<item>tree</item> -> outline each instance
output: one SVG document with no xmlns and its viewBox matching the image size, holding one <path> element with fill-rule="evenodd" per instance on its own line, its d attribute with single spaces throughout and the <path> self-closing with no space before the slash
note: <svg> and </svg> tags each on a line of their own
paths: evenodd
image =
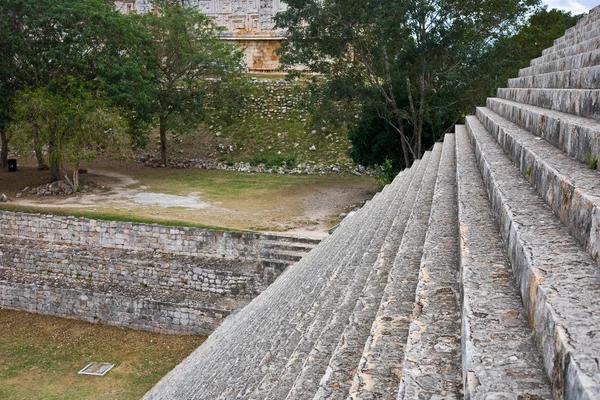
<svg viewBox="0 0 600 400">
<path fill-rule="evenodd" d="M 59 88 L 69 87 L 68 80 L 74 79 L 83 84 L 89 91 L 103 91 L 113 103 L 121 108 L 124 116 L 129 120 L 132 134 L 139 135 L 143 130 L 143 125 L 151 121 L 152 94 L 154 73 L 147 57 L 149 47 L 153 44 L 137 17 L 121 15 L 115 8 L 113 2 L 105 0 L 3 0 L 0 4 L 0 48 L 2 52 L 0 59 L 0 91 L 3 111 L 0 115 L 0 135 L 2 139 L 0 162 L 7 157 L 9 137 L 5 128 L 10 124 L 11 111 L 18 92 L 25 90 L 34 91 L 38 88 L 48 88 L 56 95 Z M 60 179 L 59 166 L 50 158 L 51 181 Z"/>
<path fill-rule="evenodd" d="M 79 168 L 82 162 L 93 160 L 99 148 L 118 148 L 127 142 L 126 127 L 125 121 L 119 114 L 116 108 L 110 106 L 107 100 L 97 96 L 71 80 L 68 88 L 62 88 L 53 92 L 47 88 L 41 88 L 31 92 L 24 92 L 19 95 L 15 104 L 12 123 L 9 130 L 24 149 L 41 142 L 48 145 L 51 150 L 49 156 L 51 163 L 60 166 L 67 162 L 72 168 L 72 186 L 75 191 L 79 186 Z"/>
<path fill-rule="evenodd" d="M 228 98 L 228 89 L 235 89 L 237 85 L 230 83 L 239 78 L 242 71 L 242 53 L 236 48 L 229 44 L 219 40 L 219 34 L 222 30 L 203 14 L 184 6 L 177 1 L 165 2 L 159 13 L 148 13 L 143 16 L 145 25 L 155 41 L 153 56 L 158 66 L 158 77 L 155 81 L 156 105 L 155 113 L 159 127 L 162 164 L 168 165 L 167 138 L 167 131 L 181 131 L 193 129 L 206 117 L 206 113 L 214 102 Z"/>
<path fill-rule="evenodd" d="M 466 104 L 459 95 L 468 87 L 470 67 L 474 59 L 492 42 L 512 31 L 524 20 L 524 16 L 538 4 L 539 0 L 496 0 L 481 2 L 462 0 L 410 0 L 404 1 L 382 0 L 367 1 L 361 0 L 288 0 L 288 9 L 276 17 L 277 27 L 288 30 L 288 41 L 283 44 L 281 51 L 282 63 L 287 66 L 306 65 L 312 71 L 325 74 L 330 83 L 344 89 L 337 94 L 355 97 L 362 104 L 371 103 L 365 108 L 387 123 L 398 136 L 402 154 L 401 166 L 410 166 L 413 160 L 422 156 L 424 138 L 436 139 L 464 114 Z"/>
</svg>

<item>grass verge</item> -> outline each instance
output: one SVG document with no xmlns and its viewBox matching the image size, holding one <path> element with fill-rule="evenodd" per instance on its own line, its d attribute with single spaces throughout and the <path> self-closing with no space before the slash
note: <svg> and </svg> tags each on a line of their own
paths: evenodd
<svg viewBox="0 0 600 400">
<path fill-rule="evenodd" d="M 0 309 L 0 399 L 138 399 L 162 377 L 179 363 L 205 340 L 204 336 L 163 335 L 48 316 L 38 315 L 20 311 Z M 92 361 L 115 363 L 115 367 L 104 377 L 76 375 L 78 371 Z"/>
</svg>

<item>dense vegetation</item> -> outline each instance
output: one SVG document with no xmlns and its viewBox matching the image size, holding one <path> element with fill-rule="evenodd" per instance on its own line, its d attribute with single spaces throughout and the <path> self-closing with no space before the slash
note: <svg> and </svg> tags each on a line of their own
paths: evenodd
<svg viewBox="0 0 600 400">
<path fill-rule="evenodd" d="M 354 161 L 363 165 L 382 165 L 384 174 L 406 167 L 483 101 L 579 18 L 560 11 L 540 9 L 539 0 L 497 0 L 482 2 L 451 0 L 366 1 L 360 0 L 287 0 L 289 7 L 276 17 L 278 26 L 289 31 L 289 39 L 280 50 L 284 66 L 305 65 L 326 79 L 314 78 L 308 90 L 312 97 L 299 112 L 286 104 L 258 109 L 250 80 L 242 78 L 241 55 L 237 49 L 217 39 L 221 29 L 202 14 L 182 6 L 180 0 L 159 1 L 160 13 L 121 15 L 110 0 L 2 0 L 0 6 L 0 167 L 5 167 L 10 147 L 34 152 L 40 169 L 50 168 L 51 181 L 65 176 L 60 167 L 67 164 L 73 169 L 72 184 L 77 187 L 79 163 L 92 159 L 98 150 L 147 145 L 151 127 L 158 127 L 161 164 L 168 165 L 170 145 L 184 135 L 220 134 L 220 128 L 209 129 L 205 127 L 230 125 L 226 150 L 216 151 L 222 160 L 291 165 L 309 158 L 295 153 L 303 149 L 307 155 L 328 146 L 325 162 L 343 161 L 346 157 L 328 153 L 347 148 L 337 133 L 349 131 Z M 267 124 L 274 140 L 256 140 L 252 137 L 253 125 Z M 305 133 L 285 132 L 287 125 L 301 125 Z M 249 150 L 253 141 L 261 155 Z M 307 132 L 314 132 L 309 141 L 302 139 Z M 290 114 L 282 116 L 280 107 Z"/>
<path fill-rule="evenodd" d="M 288 10 L 276 16 L 278 26 L 288 30 L 289 38 L 280 51 L 285 65 L 304 65 L 328 78 L 319 94 L 323 108 L 319 112 L 350 124 L 354 160 L 364 164 L 382 164 L 389 158 L 395 170 L 408 166 L 439 138 L 456 124 L 499 85 L 504 85 L 507 78 L 515 75 L 517 71 L 578 19 L 567 13 L 540 9 L 538 0 L 499 0 L 480 2 L 461 0 L 421 0 L 391 1 L 333 0 L 325 2 L 314 0 L 288 0 Z"/>
<path fill-rule="evenodd" d="M 0 134 L 1 141 L 0 168 L 6 165 L 10 140 L 34 149 L 40 169 L 49 164 L 52 181 L 60 179 L 62 166 L 66 161 L 76 168 L 80 162 L 91 158 L 98 148 L 130 139 L 135 144 L 144 143 L 150 126 L 158 123 L 161 131 L 163 164 L 168 164 L 166 130 L 194 129 L 205 117 L 204 110 L 226 101 L 229 91 L 239 92 L 241 86 L 230 84 L 241 73 L 241 54 L 237 49 L 218 40 L 220 29 L 204 15 L 182 6 L 179 1 L 161 1 L 161 12 L 142 15 L 121 15 L 110 0 L 7 0 L 0 3 Z M 129 135 L 120 135 L 125 130 Z"/>
</svg>

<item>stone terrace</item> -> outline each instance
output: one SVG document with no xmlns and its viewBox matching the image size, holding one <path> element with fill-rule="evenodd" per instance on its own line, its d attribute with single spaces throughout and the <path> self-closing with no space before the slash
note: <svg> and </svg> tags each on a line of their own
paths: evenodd
<svg viewBox="0 0 600 400">
<path fill-rule="evenodd" d="M 600 250 L 600 175 L 592 166 L 600 153 L 600 7 L 596 8 L 533 62 L 473 116 L 397 178 L 362 209 L 238 313 L 227 318 L 206 342 L 148 392 L 144 399 L 411 399 L 415 398 L 536 399 L 600 399 L 600 271 L 597 264 Z"/>
</svg>

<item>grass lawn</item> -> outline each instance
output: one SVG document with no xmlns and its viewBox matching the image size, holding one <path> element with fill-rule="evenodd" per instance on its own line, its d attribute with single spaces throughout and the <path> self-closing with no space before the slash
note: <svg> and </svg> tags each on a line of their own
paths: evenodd
<svg viewBox="0 0 600 400">
<path fill-rule="evenodd" d="M 19 311 L 0 309 L 0 399 L 139 399 L 162 377 L 179 363 L 205 340 L 205 336 L 162 335 L 103 325 L 92 324 L 80 321 L 40 315 Z M 77 375 L 78 371 L 92 361 L 114 363 L 115 367 L 104 377 Z"/>
</svg>

